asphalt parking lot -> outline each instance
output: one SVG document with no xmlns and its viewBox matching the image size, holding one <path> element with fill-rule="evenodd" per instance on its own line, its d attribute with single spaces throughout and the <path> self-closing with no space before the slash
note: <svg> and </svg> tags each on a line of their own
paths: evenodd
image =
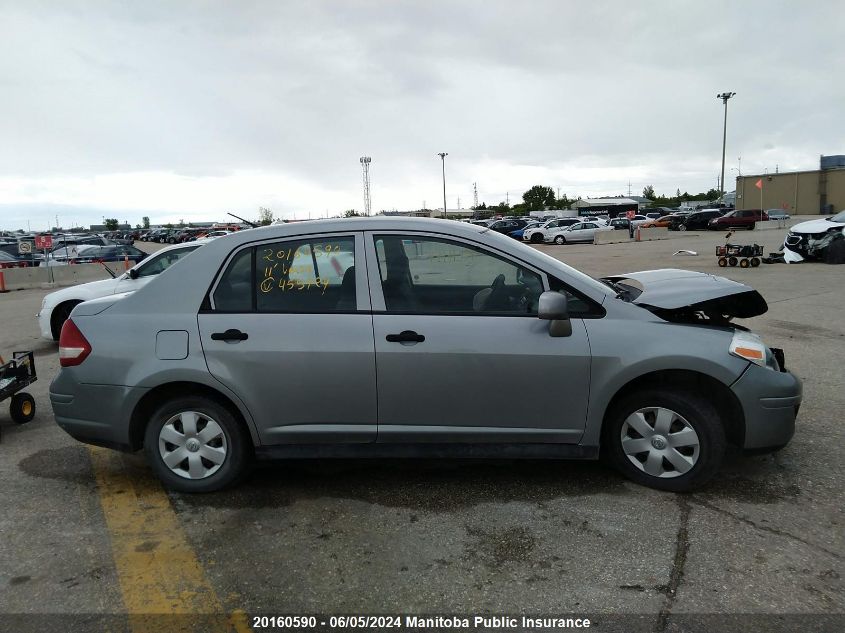
<svg viewBox="0 0 845 633">
<path fill-rule="evenodd" d="M 47 290 L 26 290 L 0 295 L 0 355 L 19 349 L 35 349 L 39 380 L 31 389 L 39 409 L 34 421 L 18 428 L 0 409 L 0 613 L 183 613 L 640 613 L 646 630 L 669 630 L 675 616 L 694 613 L 837 614 L 845 613 L 843 503 L 845 322 L 845 268 L 823 264 L 763 265 L 758 269 L 718 268 L 713 251 L 725 235 L 699 232 L 662 241 L 607 245 L 540 246 L 542 250 L 594 276 L 652 268 L 677 267 L 721 274 L 757 287 L 769 303 L 769 313 L 748 322 L 770 345 L 784 348 L 788 367 L 804 381 L 804 397 L 794 441 L 778 454 L 752 457 L 731 453 L 721 474 L 704 490 L 687 496 L 658 492 L 632 484 L 599 463 L 530 461 L 312 461 L 262 466 L 236 490 L 198 496 L 164 492 L 151 475 L 142 457 L 89 448 L 71 439 L 54 424 L 46 391 L 58 368 L 56 345 L 39 339 L 35 315 Z M 781 231 L 737 234 L 735 242 L 760 241 L 773 251 Z M 673 256 L 678 249 L 696 250 L 697 256 Z M 504 379 L 491 378 L 491 390 Z"/>
</svg>

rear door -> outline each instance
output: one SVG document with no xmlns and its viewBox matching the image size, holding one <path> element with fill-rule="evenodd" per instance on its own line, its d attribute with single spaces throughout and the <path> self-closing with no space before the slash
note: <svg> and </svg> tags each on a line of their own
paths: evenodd
<svg viewBox="0 0 845 633">
<path fill-rule="evenodd" d="M 352 232 L 291 238 L 242 247 L 231 254 L 198 319 L 204 353 L 210 373 L 240 397 L 254 417 L 263 444 L 342 442 L 373 442 L 376 437 L 376 386 L 372 323 L 366 277 L 362 234 Z"/>
<path fill-rule="evenodd" d="M 584 431 L 591 361 L 584 320 L 573 317 L 571 337 L 550 338 L 548 323 L 536 317 L 537 299 L 549 282 L 541 271 L 468 241 L 439 235 L 386 232 L 367 235 L 368 270 L 372 292 L 378 392 L 379 442 L 577 442 Z"/>
</svg>

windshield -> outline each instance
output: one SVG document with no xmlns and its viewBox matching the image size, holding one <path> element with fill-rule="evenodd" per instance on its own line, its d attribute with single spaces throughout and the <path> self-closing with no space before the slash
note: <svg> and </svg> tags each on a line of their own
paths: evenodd
<svg viewBox="0 0 845 633">
<path fill-rule="evenodd" d="M 833 222 L 838 222 L 845 223 L 845 210 L 841 211 L 835 215 L 829 218 L 827 218 L 828 221 Z"/>
<path fill-rule="evenodd" d="M 137 268 L 139 277 L 144 277 L 157 275 L 165 270 L 188 254 L 201 246 L 201 244 L 192 247 L 182 248 L 166 251 L 158 255 L 151 258 L 146 262 Z"/>
</svg>

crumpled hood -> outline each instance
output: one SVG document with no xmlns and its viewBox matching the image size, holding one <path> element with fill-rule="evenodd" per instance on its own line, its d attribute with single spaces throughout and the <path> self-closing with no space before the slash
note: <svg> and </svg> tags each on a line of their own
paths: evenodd
<svg viewBox="0 0 845 633">
<path fill-rule="evenodd" d="M 622 284 L 629 292 L 628 298 L 632 303 L 648 308 L 670 311 L 699 311 L 726 317 L 748 318 L 765 313 L 768 307 L 763 297 L 754 289 L 749 286 L 726 278 L 705 273 L 678 269 L 662 269 L 656 270 L 626 273 L 605 278 L 612 282 Z"/>
<path fill-rule="evenodd" d="M 797 233 L 804 233 L 811 234 L 824 233 L 832 229 L 837 228 L 841 230 L 845 227 L 845 223 L 836 222 L 832 222 L 825 219 L 817 219 L 799 223 L 790 228 L 790 232 Z"/>
</svg>

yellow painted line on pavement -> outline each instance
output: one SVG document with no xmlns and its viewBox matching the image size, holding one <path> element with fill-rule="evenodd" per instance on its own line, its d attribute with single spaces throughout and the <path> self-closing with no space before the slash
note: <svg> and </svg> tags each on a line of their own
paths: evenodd
<svg viewBox="0 0 845 633">
<path fill-rule="evenodd" d="M 126 462 L 122 454 L 106 449 L 89 447 L 92 463 L 102 507 L 111 540 L 111 546 L 124 604 L 133 633 L 149 633 L 168 629 L 177 630 L 167 618 L 174 616 L 189 616 L 178 619 L 190 630 L 246 632 L 250 630 L 244 613 L 240 611 L 227 616 L 222 603 L 210 583 L 199 560 L 190 544 L 166 493 L 148 471 L 134 468 Z"/>
</svg>

